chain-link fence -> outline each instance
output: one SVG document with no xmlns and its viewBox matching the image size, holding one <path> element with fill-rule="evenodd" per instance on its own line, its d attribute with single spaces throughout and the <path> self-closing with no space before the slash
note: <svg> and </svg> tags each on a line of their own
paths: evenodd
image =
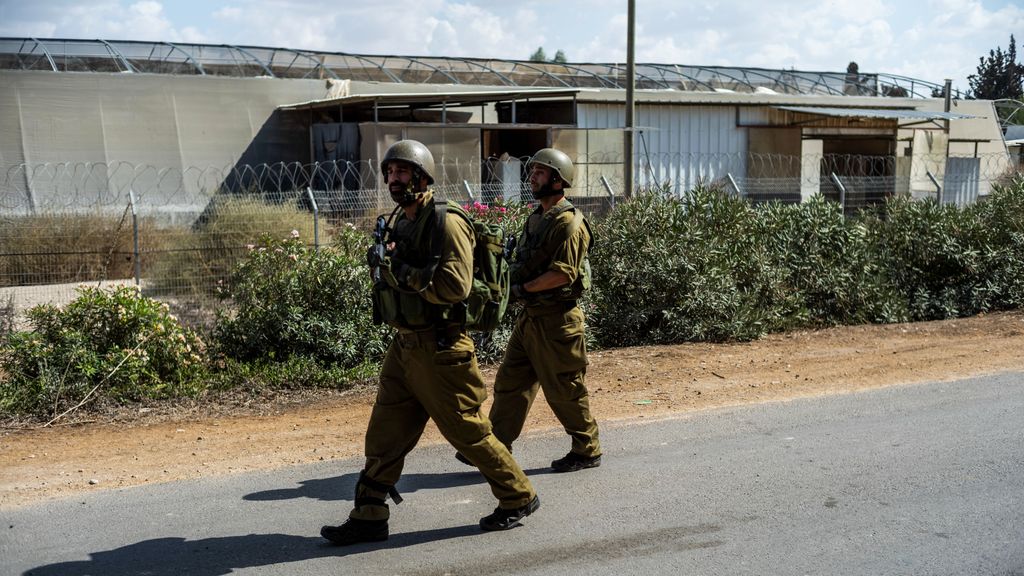
<svg viewBox="0 0 1024 576">
<path fill-rule="evenodd" d="M 216 295 L 234 265 L 264 233 L 276 238 L 290 237 L 294 231 L 311 246 L 327 245 L 338 226 L 353 225 L 367 230 L 376 216 L 394 207 L 380 180 L 379 166 L 373 161 L 173 169 L 124 163 L 15 165 L 0 175 L 0 317 L 17 314 L 36 304 L 68 302 L 79 284 L 135 283 L 146 293 L 170 302 L 185 319 L 208 320 L 217 304 Z M 755 202 L 797 202 L 819 192 L 851 212 L 899 193 L 965 204 L 986 193 L 997 180 L 1021 168 L 1005 154 L 966 158 L 827 155 L 807 156 L 749 155 L 642 155 L 637 158 L 637 186 L 658 186 L 677 194 L 701 184 L 715 185 Z M 511 201 L 531 198 L 522 180 L 527 158 L 465 163 L 440 161 L 435 194 L 461 203 Z M 571 199 L 589 215 L 606 213 L 623 197 L 621 158 L 601 157 L 577 158 L 578 173 Z"/>
</svg>

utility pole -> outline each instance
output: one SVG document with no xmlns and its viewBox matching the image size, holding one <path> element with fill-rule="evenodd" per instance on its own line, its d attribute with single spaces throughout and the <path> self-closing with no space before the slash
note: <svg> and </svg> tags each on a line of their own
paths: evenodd
<svg viewBox="0 0 1024 576">
<path fill-rule="evenodd" d="M 634 188 L 634 141 L 635 108 L 634 96 L 635 74 L 635 0 L 628 0 L 627 47 L 627 76 L 625 122 L 624 145 L 624 196 L 628 198 L 632 197 Z"/>
</svg>

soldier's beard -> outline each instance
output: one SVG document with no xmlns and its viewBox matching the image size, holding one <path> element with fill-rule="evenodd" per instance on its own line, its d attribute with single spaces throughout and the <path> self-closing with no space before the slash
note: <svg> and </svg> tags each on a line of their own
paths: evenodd
<svg viewBox="0 0 1024 576">
<path fill-rule="evenodd" d="M 539 200 L 543 198 L 561 193 L 561 191 L 553 189 L 550 184 L 544 184 L 544 185 L 535 190 L 531 190 L 534 198 L 535 199 Z"/>
<path fill-rule="evenodd" d="M 400 181 L 389 185 L 389 192 L 392 200 L 401 206 L 406 207 L 410 206 L 416 202 L 420 193 L 415 190 L 412 183 L 403 185 Z"/>
</svg>

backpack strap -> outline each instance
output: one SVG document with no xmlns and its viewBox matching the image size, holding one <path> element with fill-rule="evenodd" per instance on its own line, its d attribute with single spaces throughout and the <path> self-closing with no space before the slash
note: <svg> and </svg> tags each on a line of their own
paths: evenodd
<svg viewBox="0 0 1024 576">
<path fill-rule="evenodd" d="M 534 252 L 532 257 L 527 264 L 527 270 L 535 269 L 553 256 L 553 252 L 542 249 L 543 246 L 559 246 L 573 236 L 586 221 L 579 209 L 574 206 L 570 208 L 564 208 L 550 217 L 552 220 L 566 210 L 574 210 L 573 218 L 568 224 L 561 228 L 553 229 L 550 220 L 539 232 L 542 242 Z M 544 242 L 542 240 L 556 238 L 558 242 Z M 592 246 L 593 237 L 591 234 L 590 242 L 588 249 Z M 590 231 L 589 224 L 587 226 L 588 233 Z M 564 236 L 560 233 L 564 231 Z"/>
</svg>

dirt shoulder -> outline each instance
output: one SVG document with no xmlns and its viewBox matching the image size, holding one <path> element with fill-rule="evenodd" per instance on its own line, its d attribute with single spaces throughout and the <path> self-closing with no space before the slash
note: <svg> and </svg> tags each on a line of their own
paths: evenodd
<svg viewBox="0 0 1024 576">
<path fill-rule="evenodd" d="M 594 413 L 600 421 L 650 418 L 716 407 L 856 391 L 897 384 L 947 380 L 1005 371 L 1024 371 L 1024 311 L 937 322 L 847 327 L 773 335 L 755 342 L 738 344 L 693 344 L 616 349 L 592 353 L 587 379 Z M 343 394 L 295 393 L 256 403 L 207 402 L 167 409 L 143 409 L 100 422 L 87 422 L 36 429 L 5 429 L 0 432 L 0 509 L 53 498 L 70 497 L 80 493 L 189 478 L 215 476 L 360 455 L 366 423 L 373 400 L 373 390 L 369 387 Z M 538 400 L 527 423 L 527 431 L 538 432 L 559 427 L 545 404 Z M 431 424 L 420 444 L 443 442 Z M 487 381 L 493 381 L 493 367 L 485 370 Z"/>
</svg>

